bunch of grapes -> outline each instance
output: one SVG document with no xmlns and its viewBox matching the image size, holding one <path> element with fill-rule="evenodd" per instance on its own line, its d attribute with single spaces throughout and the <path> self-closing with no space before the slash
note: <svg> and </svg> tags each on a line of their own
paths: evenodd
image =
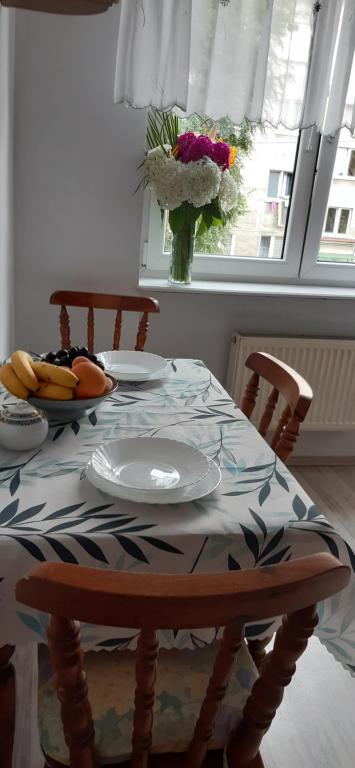
<svg viewBox="0 0 355 768">
<path fill-rule="evenodd" d="M 56 352 L 49 352 L 44 358 L 45 361 L 52 364 L 60 366 L 72 367 L 72 363 L 75 358 L 80 356 L 88 358 L 92 362 L 104 371 L 104 366 L 102 362 L 98 360 L 97 355 L 90 353 L 86 347 L 73 346 L 68 349 L 61 349 Z"/>
</svg>

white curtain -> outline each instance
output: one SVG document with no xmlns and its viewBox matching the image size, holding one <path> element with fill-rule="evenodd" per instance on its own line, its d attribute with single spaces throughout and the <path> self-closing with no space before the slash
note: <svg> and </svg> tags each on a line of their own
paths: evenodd
<svg viewBox="0 0 355 768">
<path fill-rule="evenodd" d="M 355 0 L 322 0 L 318 4 L 311 0 L 121 0 L 121 8 L 115 84 L 115 100 L 136 107 L 154 106 L 164 110 L 176 105 L 187 114 L 205 114 L 214 119 L 227 115 L 237 124 L 245 117 L 257 122 L 267 122 L 275 126 L 281 123 L 290 129 L 314 124 L 322 133 L 333 134 L 343 123 L 352 128 L 352 110 L 344 117 L 345 96 L 353 59 L 355 40 Z"/>
<path fill-rule="evenodd" d="M 7 357 L 11 349 L 13 325 L 13 268 L 12 235 L 12 148 L 13 124 L 12 118 L 13 108 L 13 51 L 14 29 L 14 11 L 0 7 L 0 362 Z"/>
</svg>

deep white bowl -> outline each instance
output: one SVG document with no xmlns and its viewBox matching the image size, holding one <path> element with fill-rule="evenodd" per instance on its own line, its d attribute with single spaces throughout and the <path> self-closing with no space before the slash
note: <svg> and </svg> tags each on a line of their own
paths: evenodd
<svg viewBox="0 0 355 768">
<path fill-rule="evenodd" d="M 66 401 L 58 400 L 53 400 L 42 398 L 38 398 L 34 396 L 28 398 L 28 402 L 35 407 L 40 409 L 45 412 L 51 421 L 56 421 L 69 422 L 77 420 L 83 417 L 94 410 L 108 397 L 117 389 L 118 385 L 117 380 L 113 377 L 105 372 L 107 377 L 112 381 L 112 387 L 110 391 L 102 395 L 90 398 L 76 399 Z"/>
<path fill-rule="evenodd" d="M 169 369 L 169 364 L 166 359 L 154 354 L 141 351 L 122 350 L 116 351 L 109 351 L 98 353 L 97 357 L 103 364 L 106 370 L 117 379 L 123 381 L 141 381 L 152 380 L 164 377 Z"/>
<path fill-rule="evenodd" d="M 102 445 L 95 449 L 91 458 L 92 467 L 95 472 L 109 482 L 148 493 L 153 492 L 162 492 L 174 488 L 189 486 L 199 481 L 206 476 L 209 470 L 208 458 L 199 450 L 183 442 L 170 439 L 160 438 L 140 437 L 113 440 Z"/>
</svg>

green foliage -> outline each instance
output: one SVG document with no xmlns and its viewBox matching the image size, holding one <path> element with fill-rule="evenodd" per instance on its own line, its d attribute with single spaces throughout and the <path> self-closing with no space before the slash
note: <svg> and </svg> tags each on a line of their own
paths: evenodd
<svg viewBox="0 0 355 768">
<path fill-rule="evenodd" d="M 196 208 L 191 203 L 186 202 L 177 208 L 169 212 L 169 223 L 171 231 L 174 235 L 179 233 L 186 225 L 194 229 L 196 222 L 203 212 L 204 208 Z"/>
<path fill-rule="evenodd" d="M 172 148 L 176 145 L 177 137 L 179 133 L 179 118 L 171 111 L 167 112 L 163 112 L 155 108 L 149 108 L 147 115 L 147 123 L 146 142 L 149 150 L 159 146 L 165 151 L 164 145 L 169 144 Z"/>
</svg>

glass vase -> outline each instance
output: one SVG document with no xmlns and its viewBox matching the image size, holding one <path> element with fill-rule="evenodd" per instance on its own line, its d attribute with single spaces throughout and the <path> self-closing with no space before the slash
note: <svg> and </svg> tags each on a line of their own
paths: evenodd
<svg viewBox="0 0 355 768">
<path fill-rule="evenodd" d="M 169 278 L 169 283 L 177 285 L 187 285 L 191 283 L 191 276 L 194 251 L 195 227 L 195 223 L 193 225 L 186 223 L 178 233 L 173 235 L 171 256 Z"/>
</svg>

